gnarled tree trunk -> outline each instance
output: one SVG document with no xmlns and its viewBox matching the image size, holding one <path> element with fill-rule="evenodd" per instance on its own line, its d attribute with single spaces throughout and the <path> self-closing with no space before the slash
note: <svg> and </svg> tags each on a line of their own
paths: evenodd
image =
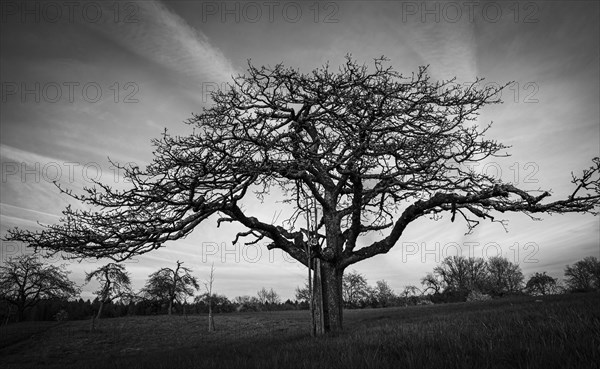
<svg viewBox="0 0 600 369">
<path fill-rule="evenodd" d="M 315 334 L 320 335 L 330 332 L 336 332 L 342 330 L 343 320 L 343 309 L 342 286 L 343 269 L 338 267 L 332 263 L 316 259 L 313 288 L 313 293 L 315 304 Z"/>
</svg>

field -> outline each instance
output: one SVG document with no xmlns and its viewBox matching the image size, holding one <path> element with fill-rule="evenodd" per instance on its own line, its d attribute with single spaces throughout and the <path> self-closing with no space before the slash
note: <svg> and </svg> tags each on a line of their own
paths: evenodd
<svg viewBox="0 0 600 369">
<path fill-rule="evenodd" d="M 600 361 L 600 293 L 589 293 L 536 298 L 526 297 L 482 302 L 381 309 L 345 311 L 345 330 L 340 334 L 311 339 L 308 330 L 309 312 L 300 311 L 224 314 L 215 316 L 216 332 L 207 332 L 207 316 L 138 316 L 101 320 L 97 331 L 89 333 L 89 321 L 55 322 L 27 322 L 0 327 L 0 368 L 217 368 L 377 368 L 598 368 Z"/>
</svg>

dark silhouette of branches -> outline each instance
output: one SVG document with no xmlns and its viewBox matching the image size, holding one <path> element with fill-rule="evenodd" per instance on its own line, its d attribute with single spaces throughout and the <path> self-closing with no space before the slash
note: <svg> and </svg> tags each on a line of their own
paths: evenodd
<svg viewBox="0 0 600 369">
<path fill-rule="evenodd" d="M 17 257 L 9 258 L 2 267 L 0 265 L 0 298 L 17 307 L 19 321 L 23 320 L 25 310 L 39 303 L 42 299 L 59 298 L 68 298 L 73 297 L 79 293 L 79 290 L 75 283 L 68 279 L 69 272 L 65 271 L 65 266 L 46 265 L 35 255 L 25 254 Z"/>
<path fill-rule="evenodd" d="M 525 291 L 531 294 L 538 295 L 543 295 L 552 294 L 556 292 L 558 286 L 557 279 L 550 276 L 543 272 L 542 273 L 536 272 L 530 278 L 527 282 L 525 286 Z"/>
<path fill-rule="evenodd" d="M 165 267 L 149 275 L 149 278 L 145 286 L 141 291 L 143 295 L 150 299 L 162 301 L 168 303 L 168 314 L 171 315 L 172 313 L 173 304 L 183 299 L 187 296 L 193 296 L 195 290 L 199 289 L 197 278 L 191 275 L 191 269 L 182 266 L 183 262 L 177 261 L 177 267 L 174 269 Z"/>
<path fill-rule="evenodd" d="M 95 293 L 100 301 L 100 305 L 96 318 L 99 319 L 101 315 L 104 304 L 108 303 L 115 300 L 123 298 L 130 298 L 134 295 L 131 289 L 131 280 L 128 272 L 126 271 L 124 266 L 114 263 L 109 263 L 89 273 L 86 273 L 85 282 L 89 283 L 92 279 L 96 279 L 100 284 L 99 288 Z"/>
<path fill-rule="evenodd" d="M 589 256 L 583 259 L 578 261 L 572 265 L 566 265 L 564 273 L 567 287 L 573 291 L 581 291 L 600 290 L 600 262 L 597 257 Z"/>
</svg>

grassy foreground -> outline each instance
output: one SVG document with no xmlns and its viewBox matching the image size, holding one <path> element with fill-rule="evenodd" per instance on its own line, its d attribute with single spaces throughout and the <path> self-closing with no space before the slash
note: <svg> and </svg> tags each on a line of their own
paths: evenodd
<svg viewBox="0 0 600 369">
<path fill-rule="evenodd" d="M 600 361 L 600 293 L 591 293 L 537 298 L 528 297 L 483 302 L 382 309 L 345 311 L 345 331 L 335 336 L 311 338 L 308 333 L 309 314 L 305 311 L 228 314 L 214 316 L 217 332 L 208 333 L 206 316 L 140 316 L 101 320 L 99 330 L 89 334 L 89 321 L 77 321 L 60 323 L 42 322 L 25 322 L 0 328 L 0 367 L 5 368 L 248 368 L 560 368 L 598 368 Z"/>
</svg>

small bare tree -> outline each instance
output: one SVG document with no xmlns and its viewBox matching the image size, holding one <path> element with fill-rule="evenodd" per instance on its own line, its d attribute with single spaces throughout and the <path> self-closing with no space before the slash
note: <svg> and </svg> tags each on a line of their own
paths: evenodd
<svg viewBox="0 0 600 369">
<path fill-rule="evenodd" d="M 406 307 L 410 305 L 416 305 L 419 301 L 419 296 L 423 296 L 423 292 L 417 287 L 413 285 L 406 285 L 403 290 L 399 295 L 403 302 L 403 306 Z"/>
<path fill-rule="evenodd" d="M 212 299 L 213 293 L 212 293 L 214 278 L 214 263 L 212 263 L 209 278 L 204 284 L 207 292 L 208 311 L 208 331 L 211 332 L 215 331 L 215 327 L 212 312 Z"/>
<path fill-rule="evenodd" d="M 384 307 L 390 306 L 394 302 L 395 296 L 393 289 L 389 285 L 387 281 L 383 280 L 379 280 L 376 283 L 375 289 L 374 287 L 373 292 L 379 306 Z"/>
<path fill-rule="evenodd" d="M 488 258 L 486 265 L 487 273 L 486 292 L 493 296 L 501 296 L 507 294 L 520 292 L 523 287 L 523 281 L 524 277 L 520 268 L 519 265 L 511 262 L 506 258 L 499 256 Z"/>
<path fill-rule="evenodd" d="M 434 273 L 441 278 L 446 286 L 446 290 L 457 292 L 466 295 L 475 290 L 480 291 L 485 290 L 487 263 L 481 258 L 475 258 L 471 257 L 467 258 L 462 256 L 447 256 L 439 265 L 434 268 Z"/>
<path fill-rule="evenodd" d="M 525 291 L 533 295 L 544 295 L 553 294 L 557 292 L 557 288 L 558 284 L 557 278 L 554 278 L 546 274 L 546 272 L 540 273 L 536 271 L 530 278 L 527 282 L 525 287 Z"/>
<path fill-rule="evenodd" d="M 446 283 L 442 277 L 438 274 L 429 272 L 425 277 L 421 278 L 421 285 L 424 285 L 423 294 L 428 293 L 428 290 L 432 290 L 434 294 L 438 294 L 442 292 L 442 290 L 446 288 Z"/>
<path fill-rule="evenodd" d="M 600 262 L 595 256 L 588 256 L 583 259 L 578 261 L 572 266 L 566 265 L 564 273 L 565 277 L 565 281 L 569 289 L 573 291 L 591 291 L 600 289 Z"/>
<path fill-rule="evenodd" d="M 310 288 L 307 281 L 306 283 L 305 281 L 304 287 L 297 286 L 295 292 L 295 299 L 300 302 L 305 301 L 303 302 L 309 303 L 311 298 L 310 292 Z"/>
<path fill-rule="evenodd" d="M 86 274 L 85 282 L 89 283 L 93 278 L 100 282 L 100 287 L 95 293 L 100 303 L 100 306 L 97 313 L 92 319 L 91 331 L 95 330 L 95 320 L 100 319 L 104 305 L 119 298 L 130 297 L 134 294 L 131 289 L 131 280 L 128 272 L 126 271 L 124 266 L 114 263 L 110 263 Z"/>
<path fill-rule="evenodd" d="M 257 293 L 259 303 L 268 310 L 272 310 L 273 306 L 279 304 L 281 301 L 281 299 L 277 292 L 272 288 L 268 290 L 263 286 Z"/>
<path fill-rule="evenodd" d="M 59 298 L 67 298 L 72 297 L 78 294 L 79 290 L 75 283 L 69 280 L 68 275 L 71 272 L 66 271 L 64 265 L 58 266 L 44 264 L 36 255 L 31 255 L 26 254 L 11 258 L 6 261 L 5 265 L 0 266 L 0 300 L 4 300 L 9 304 L 16 306 L 19 322 L 25 318 L 25 310 L 39 303 L 42 299 Z"/>
<path fill-rule="evenodd" d="M 95 293 L 98 297 L 100 304 L 97 315 L 97 319 L 100 318 L 104 304 L 108 303 L 117 299 L 130 296 L 133 294 L 131 288 L 131 281 L 129 273 L 126 271 L 124 266 L 114 263 L 110 263 L 106 265 L 86 274 L 85 282 L 88 283 L 93 279 L 100 281 L 100 287 Z"/>
<path fill-rule="evenodd" d="M 198 290 L 199 286 L 196 278 L 191 275 L 191 269 L 182 266 L 183 262 L 177 261 L 177 266 L 175 269 L 167 268 L 163 268 L 155 272 L 150 275 L 145 287 L 142 289 L 142 293 L 151 298 L 157 299 L 168 302 L 168 314 L 171 315 L 174 302 L 186 296 L 193 296 L 194 290 Z"/>
<path fill-rule="evenodd" d="M 343 280 L 342 288 L 344 301 L 347 307 L 355 307 L 359 306 L 360 302 L 367 298 L 368 294 L 368 284 L 366 278 L 361 274 L 355 270 L 352 271 L 344 275 Z"/>
</svg>

